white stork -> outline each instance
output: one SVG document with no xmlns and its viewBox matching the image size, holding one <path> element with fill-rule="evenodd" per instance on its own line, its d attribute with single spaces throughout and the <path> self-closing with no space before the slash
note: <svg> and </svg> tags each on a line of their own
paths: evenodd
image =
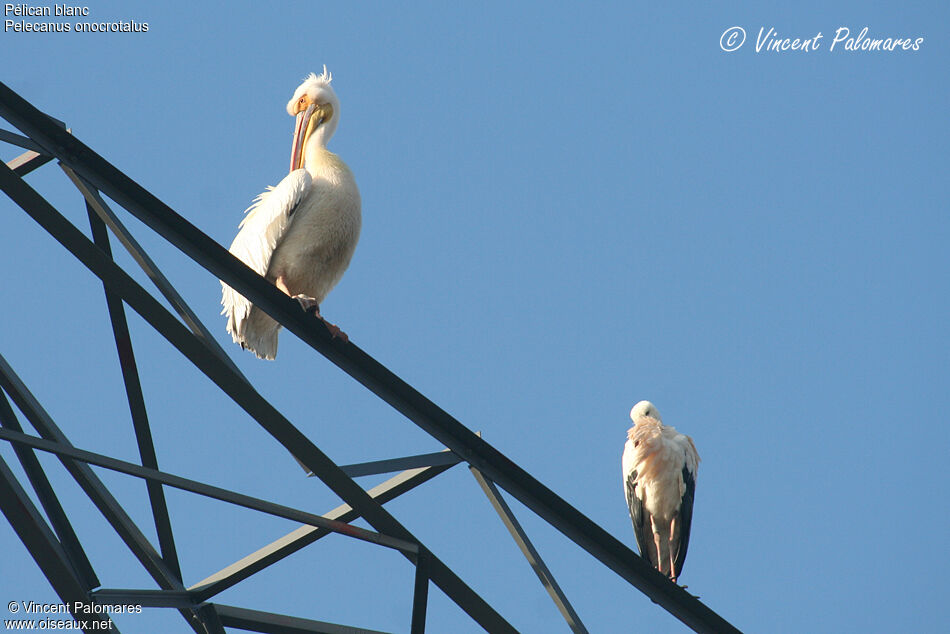
<svg viewBox="0 0 950 634">
<path fill-rule="evenodd" d="M 700 459 L 691 438 L 664 424 L 654 405 L 648 401 L 640 401 L 633 408 L 630 415 L 635 425 L 629 430 L 622 458 L 623 484 L 640 554 L 658 570 L 675 582 L 683 568 L 689 540 L 697 470 Z"/>
<path fill-rule="evenodd" d="M 289 174 L 276 186 L 262 193 L 247 210 L 230 252 L 322 320 L 318 306 L 345 273 L 356 247 L 361 227 L 361 199 L 353 175 L 345 163 L 325 147 L 338 125 L 340 113 L 339 101 L 330 85 L 332 77 L 325 68 L 322 75 L 311 74 L 296 90 L 286 109 L 296 120 Z M 234 341 L 263 359 L 274 359 L 277 351 L 279 324 L 223 282 L 222 313 L 228 317 L 227 329 Z M 324 320 L 333 335 L 347 338 L 338 328 Z"/>
</svg>

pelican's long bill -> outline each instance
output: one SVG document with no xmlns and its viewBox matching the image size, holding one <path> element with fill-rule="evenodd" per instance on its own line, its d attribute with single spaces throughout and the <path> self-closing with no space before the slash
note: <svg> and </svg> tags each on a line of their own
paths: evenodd
<svg viewBox="0 0 950 634">
<path fill-rule="evenodd" d="M 317 108 L 317 104 L 311 103 L 307 108 L 297 114 L 293 140 L 291 161 L 290 168 L 291 172 L 303 166 L 303 158 L 305 144 L 315 126 L 309 125 L 314 112 Z"/>
<path fill-rule="evenodd" d="M 306 145 L 312 134 L 334 115 L 334 109 L 331 103 L 320 104 L 311 102 L 307 107 L 296 115 L 295 132 L 293 142 L 290 170 L 291 172 L 304 166 Z"/>
</svg>

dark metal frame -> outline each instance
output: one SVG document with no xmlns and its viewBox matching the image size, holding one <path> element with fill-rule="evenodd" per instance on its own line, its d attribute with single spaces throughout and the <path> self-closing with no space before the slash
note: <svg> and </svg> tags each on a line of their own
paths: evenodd
<svg viewBox="0 0 950 634">
<path fill-rule="evenodd" d="M 0 459 L 0 506 L 64 603 L 79 600 L 110 604 L 132 603 L 177 609 L 195 632 L 223 632 L 225 627 L 266 632 L 354 632 L 367 630 L 210 603 L 209 598 L 328 534 L 336 533 L 395 549 L 416 566 L 410 632 L 423 632 L 430 580 L 488 632 L 517 631 L 383 507 L 384 503 L 439 475 L 459 462 L 465 461 L 574 632 L 587 631 L 497 489 L 502 488 L 582 548 L 697 632 L 738 632 L 727 621 L 657 571 L 617 540 L 478 436 L 352 343 L 333 338 L 322 323 L 306 315 L 298 305 L 180 216 L 77 139 L 61 123 L 45 115 L 0 82 L 0 114 L 25 136 L 0 129 L 0 139 L 28 151 L 0 167 L 0 188 L 103 282 L 141 460 L 140 466 L 74 447 L 0 355 L 0 439 L 11 443 L 50 521 L 48 525 L 4 462 Z M 339 467 L 254 389 L 124 226 L 100 194 L 104 194 L 281 323 L 285 327 L 447 447 L 448 451 Z M 285 447 L 313 475 L 321 479 L 346 504 L 323 515 L 286 507 L 159 471 L 125 314 L 125 305 L 135 311 Z M 184 586 L 164 494 L 166 485 L 300 522 L 302 527 L 188 588 Z M 55 454 L 158 584 L 159 590 L 103 589 L 33 452 L 37 450 Z M 90 222 L 91 241 L 21 178 L 27 173 L 55 159 L 84 198 Z M 95 465 L 145 479 L 161 553 L 156 551 L 88 466 Z M 108 231 L 112 231 L 177 313 L 177 318 L 113 261 Z M 403 472 L 367 492 L 353 477 L 399 470 Z M 24 434 L 4 391 L 40 435 Z M 374 530 L 360 529 L 350 523 L 362 516 Z"/>
</svg>

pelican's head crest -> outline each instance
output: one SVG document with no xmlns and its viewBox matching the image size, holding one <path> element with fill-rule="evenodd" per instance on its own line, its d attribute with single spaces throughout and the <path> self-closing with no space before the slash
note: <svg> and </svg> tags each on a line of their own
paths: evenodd
<svg viewBox="0 0 950 634">
<path fill-rule="evenodd" d="M 323 71 L 319 76 L 312 72 L 308 76 L 303 79 L 304 83 L 315 82 L 321 85 L 328 86 L 332 80 L 332 74 L 327 69 L 325 63 L 323 66 Z"/>
<path fill-rule="evenodd" d="M 324 65 L 322 74 L 310 73 L 297 88 L 287 107 L 287 111 L 293 117 L 300 111 L 301 97 L 306 97 L 309 103 L 323 104 L 330 103 L 338 112 L 339 108 L 339 102 L 331 85 L 332 75 Z"/>
<path fill-rule="evenodd" d="M 327 142 L 334 132 L 338 124 L 340 109 L 339 101 L 331 85 L 332 76 L 324 64 L 323 72 L 320 76 L 312 73 L 298 86 L 287 106 L 287 113 L 297 118 L 291 161 L 291 171 L 301 168 L 306 160 L 306 148 L 308 140 L 313 138 L 317 146 L 325 148 Z"/>
</svg>

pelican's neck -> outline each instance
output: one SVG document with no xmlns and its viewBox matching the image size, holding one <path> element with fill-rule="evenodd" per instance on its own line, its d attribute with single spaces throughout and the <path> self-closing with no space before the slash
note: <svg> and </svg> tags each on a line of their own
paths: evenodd
<svg viewBox="0 0 950 634">
<path fill-rule="evenodd" d="M 317 143 L 308 143 L 305 156 L 305 167 L 312 178 L 316 180 L 338 183 L 345 179 L 350 170 L 343 161 L 335 154 L 326 149 L 326 147 Z"/>
<path fill-rule="evenodd" d="M 332 155 L 326 147 L 327 138 L 323 129 L 318 129 L 310 137 L 304 150 L 304 166 L 312 176 L 317 176 L 323 171 L 323 167 L 326 163 L 328 158 Z"/>
</svg>

